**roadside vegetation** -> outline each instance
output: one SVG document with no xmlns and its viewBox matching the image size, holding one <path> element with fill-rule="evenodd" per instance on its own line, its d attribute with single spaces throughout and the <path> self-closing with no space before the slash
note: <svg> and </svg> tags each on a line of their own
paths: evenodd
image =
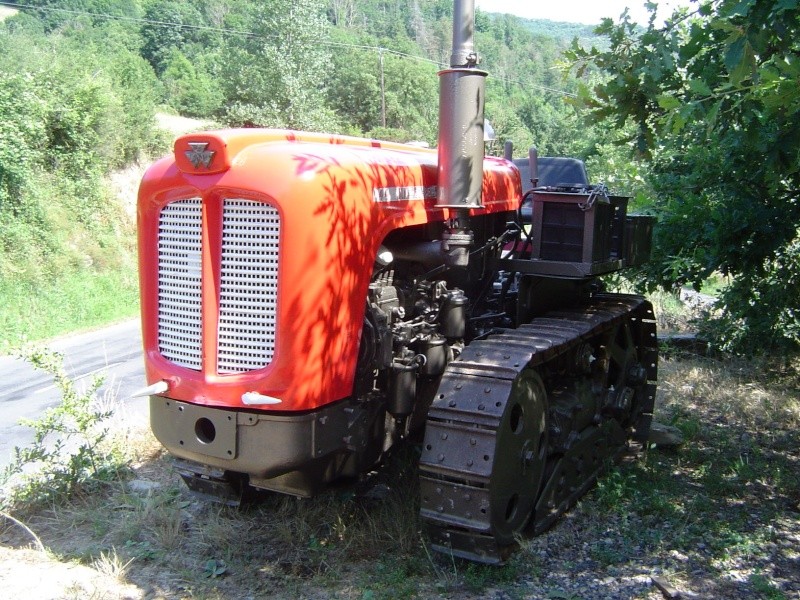
<svg viewBox="0 0 800 600">
<path fill-rule="evenodd" d="M 52 377 L 60 396 L 58 403 L 36 419 L 24 419 L 21 424 L 33 430 L 33 441 L 27 446 L 14 448 L 10 463 L 0 472 L 0 508 L 39 507 L 52 501 L 67 498 L 78 490 L 84 492 L 117 478 L 127 470 L 130 457 L 126 452 L 120 429 L 111 432 L 110 420 L 113 414 L 113 404 L 98 397 L 97 392 L 103 382 L 102 376 L 96 376 L 86 385 L 79 384 L 69 377 L 64 366 L 64 357 L 58 353 L 38 347 L 30 347 L 19 356 Z"/>
<path fill-rule="evenodd" d="M 126 32 L 109 28 L 103 32 L 85 28 L 46 36 L 39 20 L 21 13 L 3 20 L 0 41 L 0 318 L 3 342 L 17 344 L 25 339 L 42 338 L 132 315 L 136 309 L 135 238 L 134 226 L 106 184 L 106 176 L 139 156 L 162 150 L 164 146 L 153 127 L 156 80 L 145 61 L 127 47 Z"/>
</svg>

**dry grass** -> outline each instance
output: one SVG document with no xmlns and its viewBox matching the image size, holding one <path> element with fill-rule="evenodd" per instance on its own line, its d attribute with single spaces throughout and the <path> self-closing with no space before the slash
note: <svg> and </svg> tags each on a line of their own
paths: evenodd
<svg viewBox="0 0 800 600">
<path fill-rule="evenodd" d="M 18 10 L 10 7 L 0 6 L 0 21 L 4 20 L 9 17 L 16 15 L 18 12 Z"/>
<path fill-rule="evenodd" d="M 149 161 L 135 162 L 123 169 L 115 171 L 109 175 L 108 182 L 114 197 L 117 198 L 127 218 L 127 223 L 131 224 L 135 223 L 136 217 L 136 207 L 138 190 L 139 184 L 146 170 L 150 165 Z"/>
<path fill-rule="evenodd" d="M 661 410 L 672 418 L 679 413 L 708 413 L 730 425 L 738 425 L 750 429 L 767 427 L 773 424 L 780 424 L 780 429 L 796 427 L 800 422 L 800 404 L 797 393 L 800 382 L 798 378 L 799 364 L 780 364 L 739 360 L 725 360 L 693 358 L 688 360 L 662 362 L 660 380 Z"/>
<path fill-rule="evenodd" d="M 771 370 L 768 366 L 687 358 L 662 361 L 659 418 L 682 429 L 688 441 L 681 449 L 650 449 L 645 456 L 616 468 L 549 533 L 527 542 L 507 567 L 500 569 L 475 566 L 429 553 L 417 513 L 416 448 L 407 448 L 367 480 L 335 488 L 310 501 L 270 495 L 240 511 L 197 500 L 187 492 L 148 433 L 137 439 L 140 461 L 134 465 L 134 482 L 118 481 L 101 494 L 78 495 L 66 503 L 47 507 L 25 521 L 63 565 L 78 562 L 102 583 L 102 597 L 192 598 L 277 597 L 320 598 L 481 597 L 661 598 L 648 579 L 654 573 L 701 598 L 747 597 L 780 599 L 798 597 L 800 589 L 793 588 L 800 551 L 800 405 L 797 365 Z M 16 546 L 30 564 L 29 538 L 10 526 L 0 532 L 8 561 Z M 91 597 L 89 585 L 79 582 L 78 589 Z M 67 581 L 62 596 L 70 597 Z"/>
<path fill-rule="evenodd" d="M 115 548 L 107 552 L 101 552 L 99 557 L 92 561 L 92 567 L 105 578 L 116 581 L 120 583 L 124 583 L 130 566 L 135 559 L 131 558 L 126 561 L 119 557 Z"/>
</svg>

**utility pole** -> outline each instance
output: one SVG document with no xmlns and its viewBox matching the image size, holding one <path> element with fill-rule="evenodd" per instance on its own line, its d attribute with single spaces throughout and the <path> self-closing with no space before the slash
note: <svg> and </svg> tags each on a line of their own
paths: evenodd
<svg viewBox="0 0 800 600">
<path fill-rule="evenodd" d="M 386 126 L 386 115 L 385 92 L 384 65 L 384 55 L 383 48 L 379 48 L 380 81 L 381 101 L 381 119 L 382 127 L 385 128 Z"/>
</svg>

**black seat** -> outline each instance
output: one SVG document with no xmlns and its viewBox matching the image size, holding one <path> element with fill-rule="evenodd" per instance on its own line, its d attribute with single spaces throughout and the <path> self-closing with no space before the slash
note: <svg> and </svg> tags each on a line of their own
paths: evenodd
<svg viewBox="0 0 800 600">
<path fill-rule="evenodd" d="M 588 177 L 583 160 L 567 157 L 538 157 L 538 187 L 545 187 L 557 186 L 562 187 L 580 187 L 589 185 Z M 513 161 L 520 171 L 522 182 L 522 189 L 524 193 L 533 188 L 530 176 L 529 158 L 518 158 Z"/>
<path fill-rule="evenodd" d="M 538 182 L 537 187 L 553 187 L 580 188 L 590 185 L 584 162 L 578 159 L 567 157 L 538 157 Z M 523 194 L 534 188 L 530 176 L 529 158 L 519 158 L 512 160 L 520 171 Z M 523 222 L 530 223 L 532 219 L 532 204 L 529 198 L 523 204 L 521 208 L 521 215 Z"/>
</svg>

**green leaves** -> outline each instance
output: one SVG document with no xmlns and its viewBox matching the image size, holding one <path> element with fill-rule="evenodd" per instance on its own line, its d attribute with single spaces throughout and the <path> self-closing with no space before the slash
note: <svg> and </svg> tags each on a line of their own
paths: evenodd
<svg viewBox="0 0 800 600">
<path fill-rule="evenodd" d="M 780 285 L 771 284 L 778 272 L 790 272 L 783 257 L 795 255 L 796 223 L 800 221 L 800 85 L 800 11 L 796 1 L 724 0 L 703 4 L 695 18 L 674 18 L 662 29 L 651 26 L 641 35 L 628 29 L 626 23 L 604 24 L 612 39 L 609 51 L 575 54 L 585 70 L 589 60 L 608 75 L 596 88 L 594 97 L 583 101 L 598 122 L 629 123 L 638 128 L 637 147 L 639 154 L 650 158 L 650 182 L 658 192 L 656 207 L 660 213 L 656 258 L 649 276 L 666 287 L 699 280 L 716 270 L 734 276 L 720 322 L 739 325 L 720 327 L 721 343 L 730 349 L 782 347 L 800 351 L 794 309 L 800 286 L 791 276 Z"/>
<path fill-rule="evenodd" d="M 705 81 L 698 79 L 689 79 L 687 82 L 688 89 L 695 94 L 703 96 L 711 96 L 713 92 L 709 86 Z"/>
<path fill-rule="evenodd" d="M 118 456 L 108 451 L 104 444 L 108 431 L 105 422 L 112 412 L 96 407 L 96 393 L 102 382 L 102 377 L 95 377 L 85 389 L 79 389 L 66 372 L 61 354 L 34 346 L 20 355 L 34 366 L 50 375 L 61 395 L 60 401 L 37 419 L 21 421 L 23 425 L 33 428 L 34 441 L 26 447 L 15 447 L 12 461 L 0 474 L 4 492 L 0 500 L 0 506 L 7 506 L 19 502 L 37 502 L 68 494 L 87 482 L 108 479 L 120 473 L 125 467 Z M 5 486 L 12 478 L 17 484 Z"/>
<path fill-rule="evenodd" d="M 738 3 L 734 2 L 729 2 L 727 6 L 731 6 L 726 11 L 724 7 L 720 12 L 729 16 L 746 16 L 756 3 L 756 0 L 739 0 Z"/>
<path fill-rule="evenodd" d="M 228 569 L 224 561 L 214 559 L 210 559 L 205 563 L 203 571 L 204 576 L 208 578 L 215 579 L 227 573 Z"/>
<path fill-rule="evenodd" d="M 756 67 L 755 53 L 751 44 L 745 37 L 738 37 L 728 46 L 725 56 L 725 65 L 729 72 L 729 80 L 732 85 L 737 86 L 755 73 Z"/>
<path fill-rule="evenodd" d="M 721 100 L 712 104 L 711 108 L 710 108 L 706 114 L 706 128 L 707 126 L 706 134 L 709 135 L 716 129 L 717 125 L 717 120 L 721 106 L 723 105 Z"/>
<path fill-rule="evenodd" d="M 17 213 L 23 210 L 22 194 L 29 181 L 36 163 L 42 159 L 46 139 L 44 124 L 44 117 L 46 113 L 46 104 L 31 86 L 30 77 L 25 74 L 7 73 L 0 71 L 0 212 L 4 211 Z M 24 106 L 26 110 L 20 110 L 19 106 Z"/>
<path fill-rule="evenodd" d="M 680 108 L 682 104 L 679 99 L 672 95 L 667 94 L 663 94 L 656 97 L 659 106 L 666 111 L 674 110 Z"/>
</svg>

